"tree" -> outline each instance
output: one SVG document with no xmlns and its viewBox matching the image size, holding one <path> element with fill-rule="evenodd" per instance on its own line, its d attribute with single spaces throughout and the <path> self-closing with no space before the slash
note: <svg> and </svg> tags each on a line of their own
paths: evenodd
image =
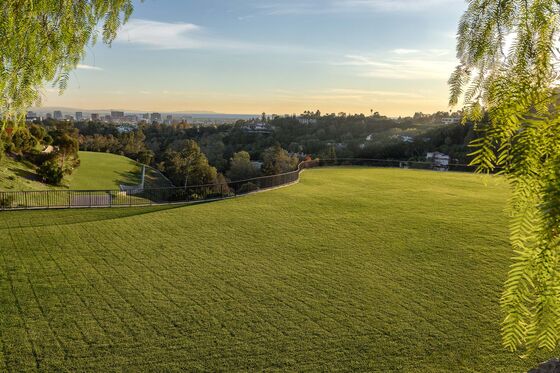
<svg viewBox="0 0 560 373">
<path fill-rule="evenodd" d="M 34 137 L 32 135 L 27 127 L 23 126 L 15 129 L 11 137 L 11 151 L 22 154 L 29 151 L 34 148 L 37 144 L 37 139 Z"/>
<path fill-rule="evenodd" d="M 2 41 L 0 52 L 0 110 L 3 114 L 3 128 L 10 119 L 20 124 L 24 118 L 26 108 L 40 102 L 40 89 L 47 81 L 56 84 L 61 92 L 66 88 L 69 74 L 84 57 L 84 50 L 87 45 L 95 43 L 98 37 L 98 24 L 102 21 L 102 41 L 109 44 L 115 38 L 118 27 L 128 19 L 133 9 L 132 0 L 45 0 L 41 1 L 0 1 L 0 34 Z"/>
<path fill-rule="evenodd" d="M 200 145 L 201 149 L 208 159 L 210 164 L 214 166 L 220 170 L 224 170 L 227 165 L 227 161 L 224 157 L 225 145 L 223 141 L 223 134 L 217 133 L 218 134 L 204 135 L 200 140 Z"/>
<path fill-rule="evenodd" d="M 194 185 L 211 184 L 216 183 L 217 173 L 216 168 L 210 166 L 206 157 L 201 151 L 197 143 L 193 140 L 186 140 L 183 144 L 182 150 L 178 151 L 171 150 L 166 153 L 164 161 L 164 168 L 167 175 L 175 185 L 180 185 L 185 186 Z"/>
<path fill-rule="evenodd" d="M 263 154 L 263 172 L 267 175 L 273 175 L 288 172 L 294 170 L 297 166 L 298 161 L 297 157 L 290 156 L 287 151 L 283 149 L 278 144 L 274 146 L 266 149 Z"/>
<path fill-rule="evenodd" d="M 557 78 L 559 74 L 556 45 L 559 35 L 560 3 L 555 0 L 472 0 L 459 25 L 458 31 L 457 52 L 460 62 L 450 79 L 450 104 L 455 105 L 462 101 L 465 107 L 465 118 L 475 122 L 482 137 L 474 141 L 473 163 L 482 171 L 501 169 L 511 183 L 513 191 L 510 203 L 511 217 L 511 242 L 516 255 L 507 279 L 501 300 L 501 305 L 506 315 L 502 326 L 503 344 L 512 351 L 524 345 L 530 352 L 538 348 L 554 349 L 560 339 L 560 273 L 558 264 L 560 259 L 560 122 Z"/>
<path fill-rule="evenodd" d="M 337 154 L 335 145 L 331 144 L 319 155 L 322 157 L 319 157 L 326 160 L 335 161 L 336 163 L 337 158 Z"/>
<path fill-rule="evenodd" d="M 230 168 L 227 173 L 227 175 L 232 181 L 249 179 L 257 176 L 258 172 L 254 167 L 251 162 L 249 153 L 245 151 L 234 153 L 233 157 L 230 163 Z"/>
<path fill-rule="evenodd" d="M 38 175 L 42 177 L 44 182 L 54 185 L 60 185 L 64 177 L 64 170 L 55 159 L 45 161 L 37 170 Z"/>
</svg>

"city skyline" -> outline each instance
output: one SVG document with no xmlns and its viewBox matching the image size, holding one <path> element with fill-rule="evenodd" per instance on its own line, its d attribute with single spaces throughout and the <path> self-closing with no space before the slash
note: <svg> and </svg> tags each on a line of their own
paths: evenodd
<svg viewBox="0 0 560 373">
<path fill-rule="evenodd" d="M 456 24 L 466 4 L 460 0 L 432 0 L 419 2 L 408 0 L 384 0 L 242 1 L 233 3 L 214 0 L 199 2 L 168 1 L 164 4 L 149 0 L 136 3 L 132 19 L 122 29 L 111 47 L 99 44 L 89 49 L 83 61 L 71 76 L 67 91 L 61 97 L 50 85 L 44 90 L 43 107 L 68 107 L 90 110 L 117 108 L 126 111 L 165 112 L 210 112 L 232 114 L 254 114 L 263 112 L 281 114 L 301 113 L 306 110 L 320 110 L 326 112 L 369 113 L 371 109 L 390 116 L 411 115 L 416 111 L 431 112 L 449 109 L 447 80 L 455 64 L 454 39 Z"/>
</svg>

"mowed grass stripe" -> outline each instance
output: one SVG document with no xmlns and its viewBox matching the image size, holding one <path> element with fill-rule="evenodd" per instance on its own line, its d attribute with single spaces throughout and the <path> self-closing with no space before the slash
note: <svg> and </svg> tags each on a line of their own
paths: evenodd
<svg viewBox="0 0 560 373">
<path fill-rule="evenodd" d="M 0 309 L 3 357 L 6 369 L 16 371 L 40 369 L 101 370 L 165 370 L 182 369 L 198 371 L 291 370 L 341 370 L 446 372 L 450 371 L 505 372 L 524 371 L 549 354 L 524 361 L 502 349 L 499 342 L 500 315 L 498 300 L 511 255 L 504 209 L 509 189 L 499 177 L 483 179 L 475 175 L 404 170 L 349 168 L 306 170 L 299 185 L 237 199 L 179 208 L 12 212 L 0 214 L 1 233 L 13 235 L 13 243 L 1 239 L 2 278 L 15 284 L 16 292 L 11 294 L 9 285 L 2 284 Z M 31 346 L 37 348 L 35 360 Z"/>
</svg>

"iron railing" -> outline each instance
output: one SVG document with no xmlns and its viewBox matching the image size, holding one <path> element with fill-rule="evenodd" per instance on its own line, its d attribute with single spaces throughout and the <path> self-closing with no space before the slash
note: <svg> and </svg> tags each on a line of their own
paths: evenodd
<svg viewBox="0 0 560 373">
<path fill-rule="evenodd" d="M 194 186 L 123 190 L 62 190 L 28 191 L 12 191 L 0 192 L 0 210 L 45 209 L 140 206 L 185 203 L 196 203 L 224 199 L 287 185 L 297 182 L 302 171 L 307 168 L 325 166 L 364 166 L 446 170 L 465 172 L 474 172 L 474 167 L 465 165 L 453 164 L 443 167 L 436 167 L 433 163 L 425 162 L 407 162 L 391 160 L 363 159 L 338 159 L 336 160 L 316 160 L 304 161 L 299 164 L 296 170 L 285 173 L 217 184 L 198 185 Z"/>
</svg>

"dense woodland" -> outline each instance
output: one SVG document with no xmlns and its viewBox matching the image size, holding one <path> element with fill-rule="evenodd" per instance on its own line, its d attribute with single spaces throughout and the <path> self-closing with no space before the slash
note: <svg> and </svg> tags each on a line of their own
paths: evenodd
<svg viewBox="0 0 560 373">
<path fill-rule="evenodd" d="M 413 117 L 393 119 L 382 116 L 376 113 L 370 116 L 338 114 L 322 115 L 318 113 L 305 112 L 301 117 L 265 117 L 249 121 L 240 120 L 235 125 L 195 126 L 185 123 L 167 125 L 155 123 L 139 125 L 136 129 L 124 131 L 115 124 L 100 122 L 75 122 L 47 120 L 6 132 L 2 140 L 7 152 L 34 163 L 46 182 L 57 184 L 79 164 L 78 150 L 115 153 L 126 156 L 159 169 L 177 185 L 192 185 L 244 179 L 290 171 L 296 167 L 298 161 L 308 156 L 323 158 L 367 158 L 423 161 L 428 151 L 439 151 L 450 155 L 454 163 L 468 163 L 468 145 L 475 137 L 475 131 L 472 125 L 451 124 L 447 125 L 441 124 L 441 119 L 449 114 L 442 112 L 430 115 L 417 114 Z M 55 151 L 49 154 L 42 153 L 40 148 L 52 144 Z"/>
</svg>

